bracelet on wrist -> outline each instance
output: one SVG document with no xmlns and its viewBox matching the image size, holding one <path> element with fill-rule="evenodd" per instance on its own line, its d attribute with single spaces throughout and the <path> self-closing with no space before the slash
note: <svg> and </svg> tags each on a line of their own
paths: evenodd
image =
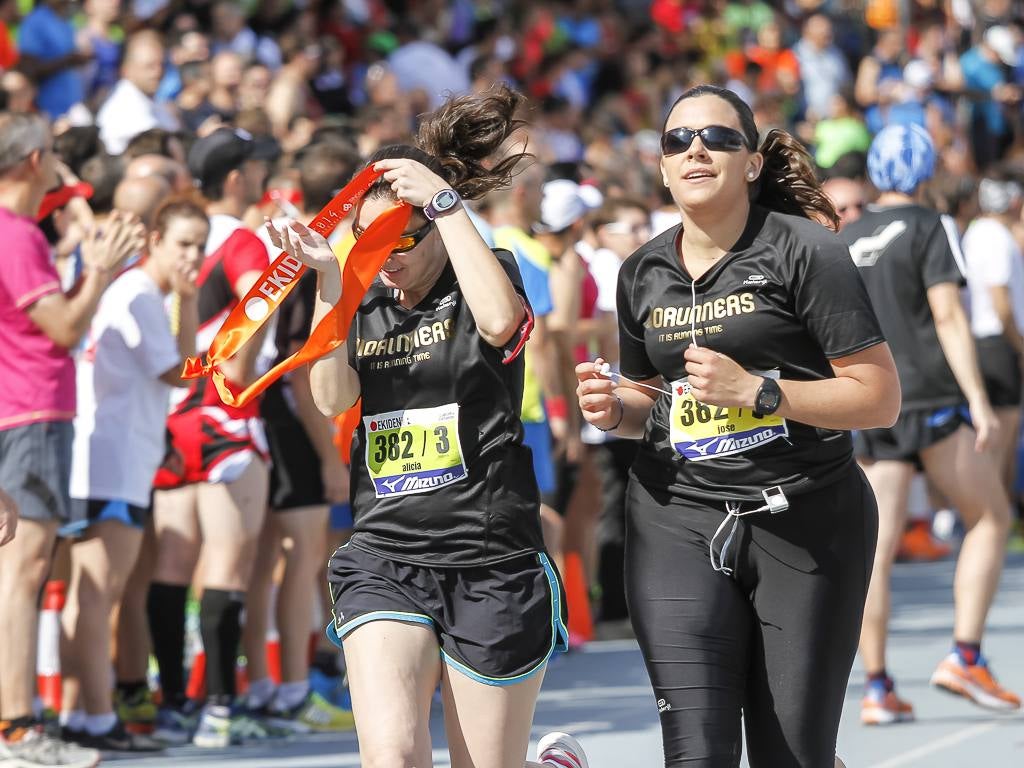
<svg viewBox="0 0 1024 768">
<path fill-rule="evenodd" d="M 594 424 L 601 432 L 611 432 L 617 429 L 623 421 L 625 410 L 624 402 L 620 396 L 614 393 L 612 395 L 618 403 L 620 411 L 619 417 L 615 424 L 607 428 L 604 428 Z"/>
</svg>

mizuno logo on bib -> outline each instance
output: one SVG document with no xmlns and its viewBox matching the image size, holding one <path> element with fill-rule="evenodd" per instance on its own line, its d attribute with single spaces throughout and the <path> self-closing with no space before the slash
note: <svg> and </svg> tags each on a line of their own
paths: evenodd
<svg viewBox="0 0 1024 768">
<path fill-rule="evenodd" d="M 432 408 L 402 410 L 383 413 L 363 417 L 366 439 L 365 461 L 377 498 L 382 498 L 422 493 L 460 481 L 468 475 L 462 454 L 458 430 L 459 405 L 454 403 Z"/>
<path fill-rule="evenodd" d="M 785 419 L 774 415 L 756 416 L 751 408 L 728 408 L 702 404 L 692 394 L 686 378 L 672 382 L 672 399 L 670 415 L 670 440 L 675 450 L 686 459 L 700 461 L 744 452 L 778 439 L 788 437 L 788 428 Z"/>
</svg>

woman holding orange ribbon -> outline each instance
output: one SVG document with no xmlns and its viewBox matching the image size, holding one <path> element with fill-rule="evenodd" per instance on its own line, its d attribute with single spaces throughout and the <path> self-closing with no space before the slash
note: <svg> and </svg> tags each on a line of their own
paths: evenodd
<svg viewBox="0 0 1024 768">
<path fill-rule="evenodd" d="M 329 631 L 344 648 L 362 759 L 366 765 L 431 765 L 429 714 L 433 691 L 441 683 L 452 766 L 518 768 L 524 764 L 536 699 L 548 658 L 566 644 L 565 602 L 558 576 L 542 547 L 537 488 L 519 414 L 523 383 L 522 349 L 533 321 L 512 253 L 487 248 L 462 205 L 462 197 L 473 198 L 506 184 L 525 155 L 512 153 L 490 166 L 484 162 L 500 150 L 520 125 L 513 119 L 522 97 L 504 88 L 485 95 L 453 99 L 422 121 L 416 146 L 394 146 L 381 149 L 369 163 L 381 175 L 353 211 L 352 231 L 356 240 L 373 237 L 373 224 L 396 206 L 411 207 L 411 217 L 357 310 L 346 342 L 311 365 L 310 380 L 315 402 L 326 415 L 337 415 L 361 398 L 362 418 L 353 440 L 351 488 L 355 525 L 351 542 L 337 551 L 328 566 L 335 618 Z M 270 226 L 273 243 L 318 272 L 316 326 L 342 298 L 339 264 L 324 238 L 296 222 L 281 230 Z M 540 741 L 540 762 L 582 768 L 587 762 L 575 740 L 563 734 L 550 734 Z"/>
</svg>

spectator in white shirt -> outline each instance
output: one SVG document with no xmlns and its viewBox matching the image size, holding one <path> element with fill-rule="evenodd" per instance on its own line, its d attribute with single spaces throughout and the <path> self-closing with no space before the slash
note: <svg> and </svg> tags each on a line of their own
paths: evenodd
<svg viewBox="0 0 1024 768">
<path fill-rule="evenodd" d="M 997 449 L 1007 490 L 1013 495 L 1016 471 L 1016 449 L 1019 432 L 1024 360 L 1024 266 L 1020 249 L 1009 227 L 1021 217 L 1022 189 L 1016 182 L 985 178 L 979 185 L 978 200 L 982 215 L 970 225 L 963 239 L 971 313 L 972 331 L 976 339 L 979 363 L 988 395 L 1000 421 Z"/>
<path fill-rule="evenodd" d="M 81 743 L 105 750 L 149 751 L 163 748 L 162 742 L 126 731 L 113 710 L 109 663 L 110 614 L 119 603 L 140 550 L 144 527 L 150 515 L 150 496 L 155 472 L 164 455 L 164 433 L 171 388 L 186 385 L 180 378 L 184 358 L 195 354 L 198 310 L 196 282 L 210 225 L 204 210 L 191 200 L 171 198 L 155 212 L 147 241 L 147 260 L 121 274 L 106 291 L 90 327 L 77 369 L 77 393 L 80 405 L 75 423 L 71 494 L 84 513 L 85 531 L 71 547 L 72 576 L 62 620 L 69 642 L 62 661 L 64 680 L 75 679 L 80 684 L 76 696 L 65 696 L 62 723 Z M 173 293 L 174 318 L 170 317 L 164 297 Z"/>
<path fill-rule="evenodd" d="M 134 136 L 156 127 L 174 131 L 179 128 L 179 122 L 166 104 L 159 103 L 154 99 L 163 76 L 165 50 L 159 34 L 151 31 L 143 31 L 133 36 L 127 44 L 121 72 L 122 76 L 97 114 L 97 122 L 102 140 L 108 153 L 112 155 L 120 155 Z"/>
</svg>

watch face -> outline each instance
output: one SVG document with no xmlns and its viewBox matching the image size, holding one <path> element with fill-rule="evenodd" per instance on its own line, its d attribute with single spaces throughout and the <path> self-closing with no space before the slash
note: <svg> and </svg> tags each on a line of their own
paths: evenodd
<svg viewBox="0 0 1024 768">
<path fill-rule="evenodd" d="M 452 190 L 443 190 L 437 194 L 432 202 L 435 208 L 440 211 L 445 211 L 455 205 L 458 200 L 458 195 Z"/>
<path fill-rule="evenodd" d="M 781 403 L 781 391 L 776 383 L 770 379 L 765 379 L 764 383 L 758 393 L 756 407 L 756 411 L 762 414 L 768 414 L 772 413 L 778 408 Z"/>
</svg>

